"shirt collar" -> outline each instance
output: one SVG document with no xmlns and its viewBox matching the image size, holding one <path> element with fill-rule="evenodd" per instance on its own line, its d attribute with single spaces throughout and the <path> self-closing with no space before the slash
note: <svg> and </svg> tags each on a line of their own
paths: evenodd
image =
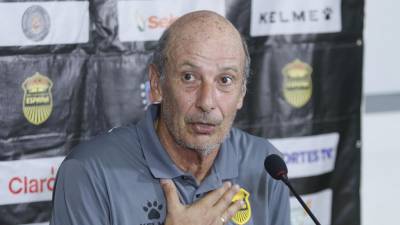
<svg viewBox="0 0 400 225">
<path fill-rule="evenodd" d="M 159 105 L 150 105 L 147 110 L 144 118 L 137 123 L 139 137 L 141 144 L 144 156 L 149 166 L 150 170 L 154 177 L 159 178 L 172 178 L 177 177 L 184 174 L 174 163 L 170 157 L 161 144 L 154 127 L 154 122 L 157 118 L 159 113 Z"/>
<path fill-rule="evenodd" d="M 159 105 L 150 105 L 146 112 L 145 116 L 137 125 L 139 138 L 140 140 L 144 156 L 149 166 L 151 172 L 155 178 L 173 178 L 184 175 L 186 174 L 176 166 L 161 144 L 154 127 L 154 122 L 157 118 L 159 113 Z M 231 140 L 231 132 L 223 143 L 215 160 L 213 167 L 215 170 L 217 176 L 222 180 L 234 178 L 238 176 L 238 151 L 234 147 Z"/>
<path fill-rule="evenodd" d="M 220 148 L 219 152 L 215 160 L 214 165 L 215 170 L 218 176 L 223 180 L 234 178 L 238 176 L 238 172 L 239 168 L 238 167 L 239 163 L 238 158 L 238 152 L 237 150 L 232 143 L 232 135 L 231 137 L 232 132 L 230 132 L 228 136 L 222 144 Z"/>
</svg>

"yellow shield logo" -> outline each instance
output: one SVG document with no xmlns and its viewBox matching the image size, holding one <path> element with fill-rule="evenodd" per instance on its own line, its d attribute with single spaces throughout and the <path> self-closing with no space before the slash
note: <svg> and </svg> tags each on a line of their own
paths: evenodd
<svg viewBox="0 0 400 225">
<path fill-rule="evenodd" d="M 53 105 L 51 90 L 53 84 L 51 80 L 47 77 L 37 72 L 34 75 L 28 78 L 23 82 L 22 87 L 24 91 L 23 104 L 23 113 L 26 119 L 31 123 L 35 125 L 39 125 L 46 121 L 49 117 L 52 111 Z"/>
<path fill-rule="evenodd" d="M 292 106 L 296 108 L 303 107 L 310 99 L 312 95 L 312 78 L 311 80 L 312 69 L 309 65 L 297 59 L 292 62 L 288 64 L 282 69 L 282 73 L 284 77 L 283 86 L 283 94 L 286 101 Z"/>
<path fill-rule="evenodd" d="M 251 208 L 249 198 L 250 194 L 245 189 L 241 188 L 237 194 L 233 197 L 232 202 L 235 202 L 239 200 L 244 200 L 245 204 L 232 218 L 231 220 L 235 223 L 239 225 L 243 225 L 247 223 L 250 220 L 251 216 Z"/>
</svg>

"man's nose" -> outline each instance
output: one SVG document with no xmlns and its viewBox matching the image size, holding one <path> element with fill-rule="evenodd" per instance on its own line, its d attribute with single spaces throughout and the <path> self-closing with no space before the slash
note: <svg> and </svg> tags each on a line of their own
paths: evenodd
<svg viewBox="0 0 400 225">
<path fill-rule="evenodd" d="M 204 112 L 209 112 L 215 109 L 216 108 L 215 89 L 212 84 L 211 84 L 204 82 L 199 90 L 197 98 L 197 107 L 201 109 Z"/>
</svg>

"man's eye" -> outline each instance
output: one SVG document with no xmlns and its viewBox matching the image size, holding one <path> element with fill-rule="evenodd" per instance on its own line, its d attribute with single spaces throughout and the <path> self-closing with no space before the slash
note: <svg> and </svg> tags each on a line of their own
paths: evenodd
<svg viewBox="0 0 400 225">
<path fill-rule="evenodd" d="M 194 75 L 190 73 L 185 73 L 183 77 L 183 80 L 186 81 L 193 81 L 194 79 Z"/>
<path fill-rule="evenodd" d="M 228 85 L 232 83 L 232 81 L 233 81 L 231 77 L 227 76 L 223 76 L 221 79 L 221 83 L 224 85 Z"/>
</svg>

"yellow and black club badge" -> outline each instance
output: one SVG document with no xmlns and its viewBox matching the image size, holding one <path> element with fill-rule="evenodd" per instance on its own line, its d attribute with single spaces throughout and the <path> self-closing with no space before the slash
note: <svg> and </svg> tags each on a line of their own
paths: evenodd
<svg viewBox="0 0 400 225">
<path fill-rule="evenodd" d="M 312 82 L 311 75 L 313 70 L 312 70 L 311 66 L 305 63 L 298 59 L 297 59 L 292 62 L 287 64 L 282 70 L 282 73 L 284 77 L 283 82 L 283 95 L 286 101 L 292 106 L 296 108 L 302 107 L 307 104 L 310 99 L 312 95 Z"/>
<path fill-rule="evenodd" d="M 249 198 L 250 194 L 245 189 L 241 188 L 237 194 L 233 197 L 232 202 L 235 202 L 239 200 L 244 200 L 245 204 L 231 219 L 235 224 L 242 225 L 246 224 L 250 219 L 251 217 L 251 208 Z"/>
<path fill-rule="evenodd" d="M 52 111 L 53 106 L 53 102 L 52 98 L 51 89 L 53 85 L 52 81 L 47 77 L 37 72 L 33 76 L 29 77 L 23 82 L 22 87 L 24 91 L 23 104 L 23 113 L 26 119 L 31 123 L 35 125 L 39 125 L 46 121 L 49 117 Z"/>
</svg>

